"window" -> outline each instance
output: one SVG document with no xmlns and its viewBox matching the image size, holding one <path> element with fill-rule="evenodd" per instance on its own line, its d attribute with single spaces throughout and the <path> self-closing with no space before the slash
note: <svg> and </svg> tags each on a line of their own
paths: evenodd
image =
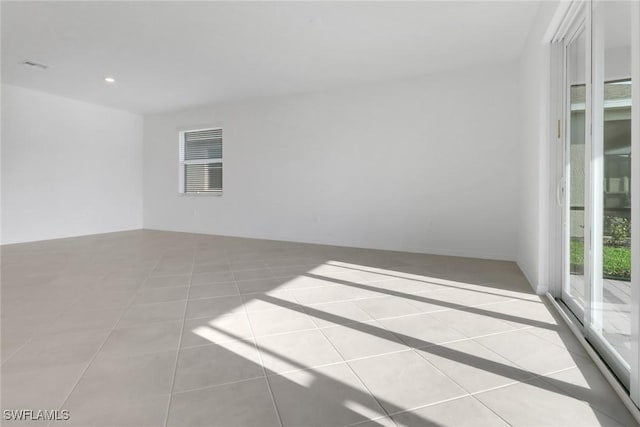
<svg viewBox="0 0 640 427">
<path fill-rule="evenodd" d="M 222 170 L 223 166 L 222 151 L 223 138 L 221 128 L 198 130 L 180 132 L 180 192 L 189 194 L 212 193 L 222 194 Z"/>
</svg>

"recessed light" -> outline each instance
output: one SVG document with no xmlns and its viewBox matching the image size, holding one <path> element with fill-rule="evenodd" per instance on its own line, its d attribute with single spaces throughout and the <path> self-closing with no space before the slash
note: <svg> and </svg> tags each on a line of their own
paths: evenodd
<svg viewBox="0 0 640 427">
<path fill-rule="evenodd" d="M 105 77 L 105 82 L 110 83 L 114 83 L 115 81 L 116 80 L 112 77 Z"/>
</svg>

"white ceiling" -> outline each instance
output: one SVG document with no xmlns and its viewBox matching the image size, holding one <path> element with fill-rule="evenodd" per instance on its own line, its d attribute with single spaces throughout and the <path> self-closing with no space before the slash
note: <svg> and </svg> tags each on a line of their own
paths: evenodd
<svg viewBox="0 0 640 427">
<path fill-rule="evenodd" d="M 112 2 L 2 1 L 2 82 L 140 113 L 150 113 L 252 97 L 311 91 L 406 77 L 475 64 L 513 59 L 518 56 L 537 10 L 538 2 L 456 2 Z M 50 68 L 43 70 L 20 65 L 25 59 L 45 64 Z M 110 85 L 104 82 L 104 76 L 113 76 L 118 81 Z"/>
</svg>

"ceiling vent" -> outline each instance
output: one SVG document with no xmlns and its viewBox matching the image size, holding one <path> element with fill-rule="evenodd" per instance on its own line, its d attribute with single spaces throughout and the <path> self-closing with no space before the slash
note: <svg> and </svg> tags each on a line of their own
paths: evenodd
<svg viewBox="0 0 640 427">
<path fill-rule="evenodd" d="M 31 61 L 24 61 L 22 64 L 26 66 L 34 67 L 39 68 L 43 70 L 45 70 L 49 68 L 48 66 L 40 63 L 38 63 Z"/>
</svg>

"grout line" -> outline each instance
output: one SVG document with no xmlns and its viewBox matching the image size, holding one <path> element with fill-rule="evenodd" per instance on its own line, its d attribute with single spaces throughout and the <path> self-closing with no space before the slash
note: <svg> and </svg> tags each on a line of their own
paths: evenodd
<svg viewBox="0 0 640 427">
<path fill-rule="evenodd" d="M 21 350 L 28 344 L 33 340 L 33 336 L 29 338 L 26 341 L 16 349 L 4 360 L 0 363 L 0 367 L 3 366 Z"/>
<path fill-rule="evenodd" d="M 471 394 L 470 397 L 476 402 L 488 410 L 505 423 L 505 425 L 509 426 L 513 426 L 513 424 L 512 424 L 499 413 L 497 411 L 490 407 L 479 399 L 475 394 Z"/>
<path fill-rule="evenodd" d="M 50 316 L 49 322 L 52 323 L 63 316 L 66 313 L 70 312 L 72 307 L 80 300 L 88 294 L 83 293 L 66 306 L 66 308 L 54 315 Z M 51 335 L 51 332 L 47 332 L 46 329 L 44 332 L 40 332 L 32 333 L 28 341 L 38 337 Z M 96 289 L 97 285 L 93 284 L 95 285 L 91 285 L 91 289 Z M 4 364 L 8 359 L 0 363 L 0 366 Z M 16 353 L 15 352 L 9 357 L 13 357 Z M 19 348 L 22 349 L 26 343 Z M 104 277 L 101 279 L 104 280 Z M 42 333 L 42 335 L 39 334 Z"/>
<path fill-rule="evenodd" d="M 316 365 L 309 367 L 269 373 L 264 376 L 253 377 L 234 381 L 215 384 L 195 388 L 183 391 L 173 392 L 173 394 L 177 394 L 194 391 L 216 388 L 222 386 L 240 383 L 262 378 L 267 379 L 271 377 L 283 377 L 288 374 L 310 371 L 314 371 L 315 369 L 348 364 L 349 361 L 355 361 L 365 359 L 363 358 L 359 359 L 353 359 Z M 392 354 L 406 352 L 410 351 L 412 349 L 407 349 L 403 350 L 371 356 L 365 358 L 370 358 Z"/>
<path fill-rule="evenodd" d="M 523 383 L 527 383 L 537 379 L 543 379 L 551 375 L 553 375 L 567 371 L 577 368 L 577 365 L 569 367 L 560 369 L 553 371 L 547 372 L 543 374 L 534 374 L 533 372 L 531 377 L 524 379 L 520 381 L 513 381 L 509 383 L 469 393 L 473 396 L 497 390 L 511 386 Z M 514 365 L 521 369 L 525 369 L 518 365 Z M 551 384 L 549 384 L 555 388 L 558 388 Z"/>
<path fill-rule="evenodd" d="M 328 329 L 347 326 L 357 324 L 368 324 L 375 323 L 388 330 L 380 320 L 392 320 L 419 316 L 417 315 L 432 314 L 430 313 L 419 313 L 415 314 L 411 314 L 391 317 L 387 317 L 379 319 L 373 319 L 358 321 L 354 321 L 346 323 L 328 325 L 324 326 L 317 326 L 316 322 L 316 327 L 312 328 L 298 329 L 290 331 L 254 336 L 257 338 L 292 334 L 300 332 L 309 331 L 319 329 Z M 478 335 L 471 337 L 464 334 L 465 338 L 454 340 L 444 342 L 446 343 L 450 343 L 494 335 L 535 328 L 534 326 L 528 325 L 521 327 L 515 327 L 508 330 Z M 313 320 L 314 316 L 305 310 L 305 314 Z M 291 310 L 289 311 L 300 312 L 296 310 Z M 425 346 L 419 346 L 422 347 L 429 347 L 430 345 Z M 440 343 L 432 345 L 442 345 Z M 307 306 L 301 305 L 303 308 Z M 257 312 L 249 312 L 253 314 Z M 205 318 L 197 318 L 201 320 Z M 188 319 L 191 320 L 198 320 L 196 319 Z"/>
<path fill-rule="evenodd" d="M 310 307 L 314 307 L 329 304 L 349 302 L 371 300 L 379 299 L 387 297 L 396 297 L 404 300 L 405 298 L 389 295 L 379 295 L 381 296 L 358 297 L 357 298 L 343 299 L 318 303 L 302 303 L 298 301 L 298 305 L 304 305 Z M 414 316 L 439 312 L 454 311 L 459 310 L 455 308 L 444 308 L 442 309 L 426 312 L 421 311 L 417 313 L 411 313 L 406 315 L 392 316 L 376 319 L 378 320 L 409 316 Z M 503 301 L 498 301 L 464 306 L 470 308 L 483 307 L 488 306 L 516 302 L 520 300 L 516 299 L 508 299 Z M 240 294 L 241 297 L 245 296 L 248 297 L 252 295 L 269 295 L 268 291 L 266 292 L 256 292 L 244 294 Z M 275 308 L 260 310 L 254 310 L 257 311 L 264 311 L 284 309 L 288 307 L 273 307 Z M 204 299 L 219 298 L 221 297 L 211 297 L 207 298 L 197 298 L 200 299 Z M 406 302 L 414 307 L 409 300 Z M 329 288 L 327 287 L 322 287 L 316 289 Z M 279 290 L 277 287 L 272 290 Z M 236 296 L 235 294 L 226 296 Z M 335 285 L 339 287 L 344 285 Z M 307 288 L 299 288 L 303 290 Z M 515 321 L 507 321 L 516 323 Z"/>
<path fill-rule="evenodd" d="M 184 348 L 191 348 L 204 347 L 234 341 L 241 341 L 256 340 L 260 338 L 265 338 L 277 336 L 290 335 L 302 332 L 306 332 L 342 327 L 346 327 L 355 324 L 368 324 L 375 323 L 384 329 L 395 335 L 392 331 L 386 328 L 383 324 L 379 323 L 375 320 L 369 320 L 357 322 L 351 322 L 347 324 L 339 324 L 284 332 L 256 336 L 254 335 L 250 338 L 232 338 L 224 341 L 214 342 L 203 344 L 192 345 Z M 435 346 L 441 346 L 461 342 L 492 336 L 510 333 L 512 332 L 533 329 L 533 326 L 525 326 L 527 327 L 479 335 L 452 340 L 445 341 L 417 347 L 413 347 L 400 340 L 400 344 L 407 346 L 407 348 L 423 349 Z M 387 353 L 381 353 L 376 355 L 391 354 L 402 351 L 394 351 Z M 362 358 L 350 359 L 351 360 L 358 360 L 375 356 L 367 356 Z M 243 313 L 229 314 L 223 316 L 235 316 Z M 309 317 L 313 320 L 313 316 L 304 313 Z M 199 320 L 197 319 L 187 319 L 190 320 Z"/>
<path fill-rule="evenodd" d="M 171 302 L 212 299 L 238 296 L 242 298 L 254 295 L 260 295 L 267 294 L 271 291 L 281 291 L 292 292 L 304 290 L 312 290 L 330 288 L 335 288 L 345 286 L 341 284 L 335 284 L 322 286 L 281 289 L 278 287 L 262 292 L 255 292 L 241 293 L 237 284 L 238 283 L 226 281 L 222 282 L 197 285 L 192 286 L 214 287 L 220 285 L 235 283 L 238 293 L 226 294 L 206 297 L 194 298 L 182 298 L 174 300 L 133 304 L 137 306 L 166 303 Z M 372 300 L 391 297 L 406 299 L 400 296 L 384 294 L 385 293 L 380 291 L 381 295 L 361 297 L 316 303 L 311 303 L 303 304 L 311 307 L 329 304 L 347 302 Z M 176 286 L 144 287 L 145 278 L 141 283 L 142 286 L 137 288 L 135 296 L 145 291 L 152 290 L 162 290 L 184 288 L 189 288 L 191 285 Z M 473 308 L 516 302 L 522 300 L 519 298 L 505 295 L 503 301 L 496 301 L 466 306 Z M 443 308 L 432 311 L 426 312 L 413 313 L 405 315 L 384 317 L 376 320 L 392 319 L 401 317 L 444 312 L 458 310 L 455 308 Z M 413 293 L 417 295 L 437 293 L 451 289 L 438 289 L 427 291 L 417 291 Z M 181 275 L 159 276 L 157 277 L 186 277 L 190 275 L 183 274 Z M 286 309 L 285 307 L 277 307 L 258 311 L 264 311 Z M 413 306 L 412 301 L 407 301 L 407 303 Z M 466 288 L 457 288 L 463 292 Z M 80 296 L 74 303 L 84 296 Z M 59 314 L 56 318 L 61 316 L 64 312 Z M 121 307 L 114 307 L 111 309 L 116 309 Z M 536 300 L 525 300 L 534 302 Z M 370 292 L 377 292 L 374 289 Z M 265 279 L 256 279 L 259 280 L 267 280 Z"/>
<path fill-rule="evenodd" d="M 376 421 L 387 420 L 394 424 L 392 425 L 398 426 L 398 425 L 395 420 L 393 420 L 390 416 L 384 415 L 385 416 L 381 416 L 359 421 L 358 422 L 346 425 L 345 427 L 353 427 L 361 425 L 367 423 L 373 422 L 377 425 Z"/>
<path fill-rule="evenodd" d="M 193 250 L 193 255 L 191 269 L 191 273 L 189 276 L 189 281 L 187 293 L 187 299 L 185 303 L 182 319 L 177 348 L 176 357 L 172 374 L 171 385 L 169 392 L 169 398 L 166 410 L 164 424 L 165 427 L 167 426 L 172 402 L 172 398 L 177 372 L 178 365 L 181 353 L 181 347 L 185 323 L 186 323 L 186 316 L 189 304 L 188 305 L 190 291 L 193 278 L 193 271 L 195 267 L 195 262 L 197 250 L 197 239 L 195 239 Z"/>
<path fill-rule="evenodd" d="M 362 382 L 349 365 L 349 361 L 344 359 L 344 357 L 327 337 L 323 331 L 325 329 L 341 326 L 346 326 L 352 324 L 371 323 L 375 322 L 380 325 L 385 329 L 384 325 L 377 322 L 381 320 L 398 318 L 449 311 L 457 309 L 448 309 L 438 310 L 431 312 L 423 312 L 411 314 L 378 319 L 371 319 L 370 321 L 352 322 L 341 325 L 331 325 L 320 327 L 313 317 L 305 310 L 301 311 L 311 318 L 312 322 L 316 325 L 316 328 L 288 332 L 276 334 L 268 334 L 260 337 L 265 337 L 277 335 L 283 335 L 306 331 L 319 330 L 322 334 L 342 357 L 344 361 L 322 365 L 318 365 L 313 367 L 275 373 L 267 375 L 262 358 L 262 355 L 259 347 L 255 342 L 255 333 L 247 312 L 243 308 L 243 313 L 226 313 L 220 316 L 216 316 L 216 318 L 223 316 L 239 314 L 244 314 L 246 320 L 249 324 L 251 330 L 253 343 L 258 353 L 265 380 L 266 380 L 276 413 L 282 427 L 282 422 L 268 378 L 270 376 L 282 375 L 291 372 L 310 370 L 321 367 L 341 364 L 346 363 L 353 373 Z M 173 392 L 174 384 L 177 371 L 177 366 L 180 354 L 182 350 L 182 343 L 184 332 L 184 327 L 187 320 L 194 320 L 192 319 L 185 319 L 189 301 L 193 301 L 187 297 L 187 300 L 181 300 L 165 301 L 154 303 L 147 303 L 143 305 L 161 304 L 169 302 L 186 301 L 185 304 L 184 314 L 182 318 L 182 327 L 179 334 L 179 341 L 176 356 L 176 362 L 174 366 L 170 395 L 184 392 Z M 451 341 L 414 348 L 411 347 L 398 351 L 373 355 L 361 358 L 351 359 L 349 360 L 358 360 L 371 358 L 381 356 L 385 354 L 390 354 L 411 351 L 417 352 L 416 349 L 431 347 L 437 345 L 444 345 L 451 343 L 472 340 L 486 336 L 498 335 L 519 330 L 535 328 L 532 326 L 525 326 L 527 327 L 484 335 Z M 99 353 L 111 334 L 117 327 L 121 321 L 123 316 L 132 305 L 132 302 L 122 309 L 123 310 L 115 325 L 110 330 L 102 344 L 94 356 L 89 362 L 87 366 L 83 371 L 73 388 L 63 403 L 63 406 L 75 389 L 80 380 L 86 372 L 86 371 L 93 362 L 98 353 Z M 378 296 L 373 296 L 348 300 L 331 301 L 326 303 L 306 304 L 300 304 L 302 308 L 326 304 L 361 300 L 383 298 L 388 295 L 380 295 Z M 196 258 L 199 249 L 198 244 L 198 239 L 189 243 L 195 243 L 194 254 L 192 261 L 191 273 L 187 293 L 189 295 L 191 291 L 193 274 L 195 266 Z M 517 301 L 518 299 L 511 299 L 512 297 L 505 296 L 508 300 L 482 304 L 474 306 L 470 305 L 467 307 L 476 307 Z M 338 284 L 333 285 L 313 287 L 304 287 L 291 289 L 292 291 L 308 289 L 326 288 L 330 287 L 345 286 Z M 140 294 L 143 290 L 152 289 L 163 289 L 161 288 L 143 288 L 145 281 L 144 279 L 137 288 L 136 296 Z M 147 274 L 147 280 L 151 274 L 163 259 L 161 255 L 153 268 L 152 266 Z M 427 291 L 415 292 L 409 294 L 431 293 L 449 290 L 447 289 L 436 289 Z M 245 295 L 252 295 L 250 294 L 240 294 L 240 290 L 237 281 L 235 281 L 235 275 L 231 275 L 234 279 L 234 284 L 241 298 Z M 167 414 L 165 418 L 165 426 L 168 421 L 168 417 L 171 404 L 171 396 L 167 408 Z M 133 328 L 140 326 L 146 326 L 150 324 L 164 323 L 165 321 L 146 323 L 142 325 L 127 326 Z M 377 402 L 377 399 L 366 386 L 363 382 L 362 384 Z M 424 406 L 432 406 L 449 400 L 439 402 L 435 402 Z M 239 381 L 240 382 L 257 379 L 262 377 L 256 377 Z M 373 283 L 382 282 L 386 280 L 381 280 L 377 281 L 370 281 L 362 283 Z M 219 297 L 209 297 L 207 298 L 198 298 L 193 300 L 211 299 Z M 187 347 L 190 348 L 212 345 L 210 344 L 202 345 Z M 217 386 L 236 383 L 234 382 L 214 385 Z M 285 268 L 288 266 L 275 266 L 274 268 Z M 465 291 L 465 287 L 459 287 L 460 291 Z M 229 340 L 232 341 L 249 341 L 245 339 L 241 340 Z M 386 417 L 382 416 L 374 419 L 381 419 Z M 257 313 L 269 310 L 254 311 Z M 573 369 L 574 367 L 562 369 L 564 370 Z M 385 414 L 387 411 L 380 405 Z M 269 266 L 267 265 L 266 269 L 271 271 Z M 174 287 L 162 287 L 165 289 Z M 296 294 L 292 295 L 296 300 Z M 363 421 L 355 424 L 363 423 L 367 421 Z M 281 309 L 292 309 L 285 307 Z M 197 319 L 204 319 L 204 316 Z M 407 412 L 408 411 L 402 411 L 398 413 Z M 255 292 L 254 294 L 259 294 L 259 292 Z M 243 299 L 242 304 L 246 302 Z M 210 285 L 215 287 L 215 284 Z M 77 301 L 77 300 L 74 301 L 74 305 Z M 31 339 L 29 337 L 28 343 Z M 434 366 L 435 370 L 438 368 Z M 454 400 L 459 398 L 450 399 Z M 545 375 L 551 375 L 552 373 Z M 430 365 L 431 363 L 427 360 Z M 134 297 L 132 301 L 136 298 Z M 512 385 L 517 383 L 512 383 Z"/>
<path fill-rule="evenodd" d="M 475 399 L 474 393 L 470 392 L 467 387 L 466 387 L 457 381 L 452 377 L 442 370 L 434 363 L 428 359 L 425 355 L 415 349 L 413 349 L 416 354 L 424 360 L 431 366 L 455 384 L 467 393 L 467 396 L 459 397 L 471 397 L 485 407 L 487 406 L 476 398 Z M 498 414 L 490 408 L 486 408 L 488 409 L 501 419 L 508 425 L 511 425 Z M 521 381 L 512 381 L 504 386 L 517 384 Z"/>
<path fill-rule="evenodd" d="M 86 373 L 89 368 L 97 357 L 100 352 L 104 346 L 129 307 L 132 305 L 133 300 L 124 308 L 123 308 L 118 319 L 114 324 L 112 328 L 110 328 L 104 339 L 97 350 L 91 358 L 84 369 L 82 371 L 78 378 L 58 409 L 62 410 L 70 397 Z M 138 289 L 142 288 L 144 281 L 147 279 L 143 279 L 139 285 Z M 46 426 L 50 427 L 53 422 L 54 421 L 50 421 Z M 156 266 L 160 263 L 162 257 L 159 257 Z"/>
<path fill-rule="evenodd" d="M 416 348 L 414 347 L 411 348 L 411 351 L 435 370 L 448 379 L 456 385 L 468 395 L 470 394 L 469 390 L 449 375 L 442 370 L 428 359 L 428 358 L 419 351 L 421 349 L 433 347 L 433 345 L 429 346 L 425 346 Z M 447 345 L 445 344 L 436 344 L 439 345 Z M 388 331 L 391 332 L 393 335 L 393 331 Z M 382 325 L 385 330 L 386 328 Z M 463 341 L 468 341 L 467 339 Z"/>
<path fill-rule="evenodd" d="M 267 377 L 302 371 L 313 370 L 314 368 L 330 366 L 340 364 L 344 362 L 351 362 L 370 359 L 378 357 L 424 349 L 436 346 L 442 346 L 455 343 L 473 340 L 474 338 L 467 338 L 463 339 L 448 341 L 436 344 L 435 343 L 430 345 L 418 347 L 411 347 L 402 342 L 399 342 L 407 347 L 400 350 L 397 350 L 349 359 L 344 359 L 340 362 L 334 362 L 316 365 L 310 367 L 288 370 L 277 373 L 267 374 Z M 508 331 L 504 332 L 501 332 L 483 335 L 475 338 L 481 338 L 483 337 L 498 335 L 514 331 Z M 209 343 L 204 346 L 210 345 Z"/>
<path fill-rule="evenodd" d="M 256 380 L 261 379 L 266 379 L 267 377 L 263 375 L 247 378 L 243 378 L 238 380 L 225 382 L 206 386 L 198 387 L 182 390 L 172 392 L 171 395 L 176 395 L 188 393 L 198 391 L 212 389 L 225 386 L 233 385 Z"/>
<path fill-rule="evenodd" d="M 384 407 L 378 398 L 369 388 L 364 382 L 361 377 L 357 374 L 343 354 L 326 335 L 320 328 L 319 330 L 320 332 L 325 339 L 340 356 L 343 360 L 349 370 L 355 377 L 361 385 L 369 394 L 375 401 L 383 412 L 389 419 L 394 425 L 397 425 L 394 420 L 390 419 L 388 411 Z"/>
<path fill-rule="evenodd" d="M 441 404 L 450 402 L 471 396 L 469 393 L 442 400 L 414 407 L 393 412 L 389 416 L 390 418 L 394 416 L 409 412 L 412 412 L 421 409 Z"/>
<path fill-rule="evenodd" d="M 508 425 L 512 425 L 498 414 L 475 397 L 476 395 L 508 387 L 522 383 L 526 383 L 539 378 L 543 378 L 549 375 L 551 375 L 576 368 L 574 367 L 565 368 L 547 373 L 543 375 L 537 375 L 522 381 L 515 381 L 488 389 L 475 392 L 469 392 L 461 386 L 462 389 L 466 391 L 466 394 L 443 400 L 398 411 L 390 413 L 389 418 L 403 413 L 410 412 L 429 407 L 457 400 L 468 397 L 472 397 L 503 420 Z M 353 426 L 367 422 L 365 420 L 357 423 L 351 424 L 348 426 Z M 449 376 L 443 373 L 447 378 L 451 379 Z"/>
<path fill-rule="evenodd" d="M 258 354 L 258 358 L 269 393 L 270 398 L 278 421 L 280 427 L 284 427 L 282 419 L 272 390 L 271 385 L 267 377 L 267 374 L 263 359 L 261 350 L 255 339 L 256 339 L 251 320 L 244 306 L 245 302 L 241 296 L 241 301 L 243 308 L 243 312 L 246 317 L 251 333 L 252 340 Z M 234 277 L 234 283 L 239 292 L 239 289 Z"/>
</svg>

